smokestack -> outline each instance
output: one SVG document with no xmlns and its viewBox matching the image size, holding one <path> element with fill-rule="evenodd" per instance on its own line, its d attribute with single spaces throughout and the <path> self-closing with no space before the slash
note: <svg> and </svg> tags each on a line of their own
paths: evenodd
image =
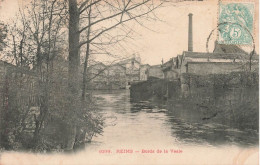
<svg viewBox="0 0 260 165">
<path fill-rule="evenodd" d="M 191 51 L 192 53 L 193 49 L 193 41 L 192 34 L 193 36 L 192 31 L 192 18 L 193 14 L 191 13 L 187 16 L 189 16 L 189 22 L 188 37 L 188 51 Z"/>
</svg>

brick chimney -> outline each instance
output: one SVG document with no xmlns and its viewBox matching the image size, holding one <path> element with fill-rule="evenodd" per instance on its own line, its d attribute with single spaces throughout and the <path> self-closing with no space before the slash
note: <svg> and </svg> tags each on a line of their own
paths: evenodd
<svg viewBox="0 0 260 165">
<path fill-rule="evenodd" d="M 192 18 L 193 14 L 191 13 L 187 16 L 189 16 L 189 22 L 188 37 L 188 51 L 191 51 L 192 53 L 193 49 L 193 39 L 192 34 L 193 36 L 192 31 Z"/>
</svg>

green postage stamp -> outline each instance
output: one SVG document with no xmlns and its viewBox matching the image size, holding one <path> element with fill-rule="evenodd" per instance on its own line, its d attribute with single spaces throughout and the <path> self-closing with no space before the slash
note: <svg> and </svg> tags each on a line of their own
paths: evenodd
<svg viewBox="0 0 260 165">
<path fill-rule="evenodd" d="M 247 45 L 251 45 L 253 41 L 254 13 L 254 3 L 247 2 L 249 3 L 232 2 L 226 3 L 220 2 L 219 5 L 219 27 L 218 42 L 221 44 L 226 44 Z"/>
</svg>

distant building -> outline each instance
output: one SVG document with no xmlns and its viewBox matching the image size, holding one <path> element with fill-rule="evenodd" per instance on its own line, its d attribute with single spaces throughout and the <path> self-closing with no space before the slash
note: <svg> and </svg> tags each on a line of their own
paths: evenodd
<svg viewBox="0 0 260 165">
<path fill-rule="evenodd" d="M 215 42 L 215 47 L 213 51 L 215 53 L 225 53 L 223 54 L 228 53 L 236 53 L 243 54 L 247 54 L 246 52 L 237 46 L 235 45 L 231 45 L 219 44 L 216 40 Z"/>
<path fill-rule="evenodd" d="M 215 46 L 214 53 L 200 52 L 184 51 L 182 55 L 178 55 L 177 57 L 172 58 L 168 61 L 162 65 L 162 70 L 164 74 L 164 78 L 170 80 L 178 79 L 182 73 L 190 73 L 199 75 L 216 74 L 226 74 L 232 72 L 245 71 L 250 69 L 254 71 L 254 70 L 258 70 L 259 56 L 254 55 L 250 62 L 249 56 L 246 52 L 235 45 L 228 45 L 218 44 L 216 41 Z"/>
<path fill-rule="evenodd" d="M 164 77 L 163 71 L 162 70 L 161 65 L 152 65 L 154 66 L 150 66 L 150 68 L 148 70 L 148 79 L 151 78 L 158 78 L 163 79 Z"/>
<path fill-rule="evenodd" d="M 109 66 L 107 69 L 107 81 L 108 89 L 122 89 L 126 88 L 127 83 L 126 68 L 123 66 L 119 64 L 114 64 L 116 65 Z"/>
<path fill-rule="evenodd" d="M 249 55 L 248 55 L 241 53 L 211 53 L 191 52 L 183 52 L 183 55 L 181 63 L 181 68 L 180 66 L 181 72 L 179 73 L 192 73 L 200 75 L 215 74 L 227 74 L 231 72 L 246 71 L 248 71 L 251 66 L 251 70 L 258 70 L 258 64 L 259 60 L 258 56 L 253 56 L 253 57 L 250 63 L 249 59 Z"/>
<path fill-rule="evenodd" d="M 89 85 L 88 83 L 88 88 L 95 89 L 121 89 L 125 88 L 135 82 L 141 81 L 140 80 L 140 68 L 141 64 L 139 59 L 134 57 L 134 58 L 127 59 L 111 65 L 106 65 L 102 63 L 98 63 L 93 65 L 88 68 L 88 78 L 90 81 Z"/>
<path fill-rule="evenodd" d="M 164 79 L 171 80 L 177 80 L 179 78 L 180 72 L 179 66 L 178 66 L 180 59 L 177 58 L 179 57 L 174 57 L 176 58 L 171 58 L 170 60 L 163 64 L 162 65 L 162 70 L 164 75 Z"/>
<path fill-rule="evenodd" d="M 88 75 L 87 73 L 88 78 L 87 80 L 89 81 L 87 85 L 87 88 L 96 89 L 107 89 L 108 83 L 108 77 L 107 79 L 108 73 L 107 66 L 104 64 L 100 62 L 100 63 L 95 64 L 89 67 L 88 70 Z"/>
<path fill-rule="evenodd" d="M 9 63 L 0 60 L 0 91 L 2 91 L 0 94 L 1 102 L 2 106 L 8 105 L 8 102 L 12 100 L 13 101 L 15 100 L 16 104 L 20 106 L 20 107 L 25 106 L 30 106 L 28 107 L 40 105 L 39 104 L 38 89 L 38 77 L 36 73 L 32 71 L 27 68 L 22 67 L 18 67 Z M 9 107 L 10 109 L 10 104 Z"/>
<path fill-rule="evenodd" d="M 189 14 L 188 43 L 188 51 L 183 51 L 182 55 L 177 55 L 177 57 L 172 58 L 168 61 L 162 65 L 162 70 L 164 74 L 164 78 L 170 80 L 179 79 L 183 73 L 190 73 L 199 75 L 216 74 L 223 74 L 251 69 L 252 70 L 258 70 L 258 56 L 253 56 L 253 60 L 249 61 L 249 55 L 242 49 L 235 45 L 229 45 L 219 44 L 216 40 L 215 47 L 213 53 L 201 52 L 193 52 L 192 33 L 192 14 Z"/>
<path fill-rule="evenodd" d="M 144 64 L 146 65 L 141 65 L 140 70 L 140 81 L 146 81 L 148 78 L 148 74 L 150 66 L 149 64 Z"/>
<path fill-rule="evenodd" d="M 141 63 L 140 65 L 140 60 L 135 58 L 134 56 L 133 58 L 132 58 L 118 62 L 118 64 L 123 66 L 124 68 L 125 66 L 126 72 L 126 76 L 127 84 L 130 85 L 131 83 L 140 81 L 140 69 Z"/>
<path fill-rule="evenodd" d="M 253 56 L 253 60 L 249 58 L 249 54 L 237 46 L 235 45 L 231 45 L 219 44 L 215 40 L 215 47 L 213 53 L 193 52 L 192 45 L 192 14 L 189 14 L 189 20 L 188 47 L 188 51 L 184 51 L 180 62 L 178 59 L 180 71 L 180 74 L 185 73 L 191 73 L 199 75 L 218 74 L 226 74 L 232 72 L 251 70 L 258 70 L 258 56 Z"/>
</svg>

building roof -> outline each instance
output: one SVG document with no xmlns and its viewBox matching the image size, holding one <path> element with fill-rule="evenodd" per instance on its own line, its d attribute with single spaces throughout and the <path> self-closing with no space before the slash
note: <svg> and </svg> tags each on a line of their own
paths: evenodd
<svg viewBox="0 0 260 165">
<path fill-rule="evenodd" d="M 154 68 L 161 68 L 161 67 L 160 63 L 159 65 L 152 65 L 149 67 Z"/>
<path fill-rule="evenodd" d="M 125 69 L 127 68 L 122 65 L 118 63 L 115 64 L 106 66 L 109 68 L 116 66 L 118 66 L 124 69 Z"/>
<path fill-rule="evenodd" d="M 141 67 L 147 66 L 150 67 L 150 65 L 148 64 L 142 64 Z"/>
<path fill-rule="evenodd" d="M 189 63 L 188 61 L 186 65 L 191 64 L 230 64 L 234 65 L 238 64 L 234 62 L 213 62 L 215 61 L 211 62 L 213 61 L 204 62 L 200 62 L 194 61 L 196 62 L 192 61 L 189 61 Z"/>
<path fill-rule="evenodd" d="M 233 45 L 229 44 L 231 45 L 221 44 L 219 44 L 216 40 L 215 43 L 215 47 L 213 51 L 215 53 L 238 53 L 247 54 L 244 50 L 235 45 L 231 44 Z"/>
<path fill-rule="evenodd" d="M 162 69 L 163 71 L 171 68 L 173 64 L 173 58 L 171 58 L 171 59 L 163 64 L 162 65 Z"/>
<path fill-rule="evenodd" d="M 124 60 L 118 62 L 118 64 L 126 64 L 132 61 L 133 60 L 138 63 L 140 64 L 140 62 L 136 60 L 137 59 L 133 57 L 133 58 L 128 59 Z"/>
<path fill-rule="evenodd" d="M 249 61 L 249 55 L 247 55 L 243 53 L 215 53 L 199 52 L 192 52 L 184 51 L 183 54 L 184 58 L 188 58 L 186 57 L 193 58 L 202 58 L 219 59 L 248 59 Z M 256 60 L 260 58 L 257 56 L 253 56 L 253 58 L 251 59 Z"/>
</svg>

